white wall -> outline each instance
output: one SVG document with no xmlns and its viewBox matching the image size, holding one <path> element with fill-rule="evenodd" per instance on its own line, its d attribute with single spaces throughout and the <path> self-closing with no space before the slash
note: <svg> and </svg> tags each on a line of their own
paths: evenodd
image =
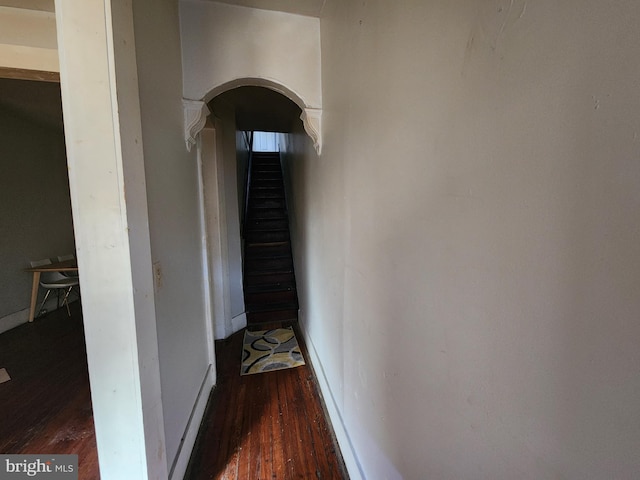
<svg viewBox="0 0 640 480">
<path fill-rule="evenodd" d="M 278 146 L 278 134 L 275 132 L 254 132 L 254 139 L 253 152 L 275 152 L 279 151 Z"/>
<path fill-rule="evenodd" d="M 83 308 L 101 479 L 152 479 L 182 478 L 214 377 L 211 325 L 205 312 L 203 254 L 205 248 L 196 153 L 187 153 L 184 145 L 181 96 L 182 90 L 177 2 L 172 0 L 127 2 L 117 1 L 82 3 L 57 0 L 56 7 L 61 64 L 61 74 L 73 209 L 83 296 Z"/>
<path fill-rule="evenodd" d="M 180 1 L 180 11 L 184 76 L 184 97 L 196 100 L 214 98 L 210 94 L 215 88 L 239 79 L 246 79 L 238 85 L 262 84 L 248 81 L 252 79 L 262 79 L 269 83 L 282 85 L 301 100 L 304 106 L 317 108 L 321 107 L 319 22 L 317 18 L 229 5 L 208 1 Z"/>
<path fill-rule="evenodd" d="M 158 363 L 158 344 L 148 221 L 139 97 L 131 5 L 123 1 L 76 2 L 72 0 L 56 0 L 56 19 L 60 60 L 61 83 L 71 198 L 82 295 L 83 317 L 101 478 L 105 480 L 167 478 L 167 460 L 164 431 L 164 419 Z"/>
<path fill-rule="evenodd" d="M 3 199 L 0 203 L 0 265 L 0 333 L 28 320 L 32 280 L 32 274 L 24 272 L 30 261 L 51 258 L 75 252 L 63 131 L 37 123 L 31 119 L 18 115 L 10 110 L 0 107 L 0 189 Z M 52 88 L 48 83 L 42 88 Z M 41 299 L 45 292 L 40 292 Z"/>
<path fill-rule="evenodd" d="M 328 382 L 332 402 L 366 478 L 511 479 L 567 478 L 572 479 L 635 478 L 640 470 L 640 349 L 640 295 L 640 243 L 637 212 L 640 205 L 640 92 L 639 88 L 640 5 L 636 2 L 568 1 L 363 2 L 327 0 L 321 18 L 323 91 L 323 155 L 319 159 L 295 135 L 289 139 L 295 210 L 293 232 L 302 324 L 321 362 L 315 368 Z"/>
<path fill-rule="evenodd" d="M 215 339 L 226 338 L 246 325 L 246 320 L 242 276 L 242 246 L 240 232 L 238 169 L 236 154 L 237 140 L 234 111 L 230 106 L 222 102 L 214 100 L 210 105 L 212 112 L 210 119 L 210 132 L 202 136 L 203 168 L 205 186 L 206 216 L 211 252 L 211 268 L 214 273 L 214 307 L 217 313 L 215 320 Z"/>
<path fill-rule="evenodd" d="M 167 455 L 170 468 L 179 453 L 189 459 L 190 445 L 180 452 L 181 440 L 187 430 L 197 431 L 200 421 L 197 417 L 189 423 L 191 413 L 198 400 L 206 402 L 212 381 L 210 367 L 213 360 L 209 356 L 212 325 L 207 325 L 203 288 L 205 272 L 202 263 L 203 241 L 201 227 L 201 209 L 198 190 L 198 173 L 196 151 L 186 152 L 183 135 L 181 59 L 177 2 L 173 0 L 150 0 L 134 2 L 134 18 L 144 153 L 145 175 L 148 204 L 151 251 L 156 279 L 155 301 Z M 200 393 L 202 384 L 210 385 Z"/>
<path fill-rule="evenodd" d="M 221 139 L 222 139 L 223 168 L 225 191 L 225 200 L 228 243 L 229 267 L 229 280 L 232 323 L 235 318 L 244 327 L 246 323 L 242 275 L 242 246 L 240 232 L 240 209 L 238 192 L 239 188 L 236 152 L 236 127 L 232 117 L 227 117 L 222 123 Z"/>
</svg>

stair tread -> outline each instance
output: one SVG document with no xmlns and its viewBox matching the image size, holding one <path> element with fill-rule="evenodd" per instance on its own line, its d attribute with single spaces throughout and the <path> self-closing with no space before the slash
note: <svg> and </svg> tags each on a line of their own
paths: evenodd
<svg viewBox="0 0 640 480">
<path fill-rule="evenodd" d="M 245 269 L 245 275 L 249 277 L 258 277 L 270 275 L 285 274 L 289 274 L 294 273 L 292 267 L 288 268 L 283 268 L 265 269 L 253 270 L 249 269 Z"/>
<path fill-rule="evenodd" d="M 286 311 L 289 310 L 298 310 L 298 302 L 285 302 L 283 303 L 266 303 L 258 306 L 250 303 L 245 305 L 247 312 L 255 313 L 258 312 Z"/>
<path fill-rule="evenodd" d="M 247 242 L 246 247 L 252 247 L 258 248 L 258 247 L 279 246 L 283 246 L 291 243 L 288 241 L 276 241 L 272 242 Z"/>
<path fill-rule="evenodd" d="M 296 291 L 295 282 L 288 282 L 286 283 L 265 284 L 263 285 L 260 284 L 256 285 L 246 285 L 244 288 L 245 293 L 266 293 L 281 292 Z"/>
<path fill-rule="evenodd" d="M 265 268 L 251 269 L 246 271 L 245 274 L 246 276 L 255 277 L 259 277 L 269 275 L 278 275 L 288 273 L 293 273 L 293 267 L 285 268 L 279 267 L 275 267 L 270 269 L 269 268 Z M 249 283 L 251 279 L 248 279 Z"/>
<path fill-rule="evenodd" d="M 270 227 L 267 225 L 248 225 L 244 228 L 246 232 L 288 232 L 288 228 L 278 227 L 279 228 Z M 264 243 L 268 243 L 270 242 L 266 242 Z"/>
<path fill-rule="evenodd" d="M 254 252 L 250 252 L 245 255 L 245 261 L 248 263 L 256 259 L 260 260 L 269 259 L 291 259 L 291 252 L 287 251 L 281 251 L 273 252 L 269 250 L 261 250 Z"/>
</svg>

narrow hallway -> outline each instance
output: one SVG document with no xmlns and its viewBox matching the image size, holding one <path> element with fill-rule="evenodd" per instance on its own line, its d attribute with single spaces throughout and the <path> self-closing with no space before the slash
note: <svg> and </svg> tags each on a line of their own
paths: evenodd
<svg viewBox="0 0 640 480">
<path fill-rule="evenodd" d="M 217 385 L 212 393 L 185 479 L 190 480 L 212 479 L 225 480 L 245 479 L 249 480 L 266 479 L 288 480 L 293 479 L 348 479 L 341 455 L 325 410 L 301 335 L 296 328 L 296 335 L 308 364 L 295 368 L 245 376 L 240 376 L 243 330 L 224 340 L 215 342 L 218 373 Z M 268 325 L 263 328 L 276 328 L 281 325 Z"/>
</svg>

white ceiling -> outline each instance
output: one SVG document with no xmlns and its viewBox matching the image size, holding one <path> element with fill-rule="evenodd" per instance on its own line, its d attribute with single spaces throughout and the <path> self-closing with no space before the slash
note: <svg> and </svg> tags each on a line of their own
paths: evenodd
<svg viewBox="0 0 640 480">
<path fill-rule="evenodd" d="M 320 17 L 325 0 L 215 0 L 221 3 L 270 10 L 278 11 L 302 15 L 314 17 Z"/>
</svg>

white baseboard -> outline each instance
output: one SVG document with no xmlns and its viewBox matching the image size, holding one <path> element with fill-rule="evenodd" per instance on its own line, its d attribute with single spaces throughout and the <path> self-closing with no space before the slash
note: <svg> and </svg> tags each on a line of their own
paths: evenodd
<svg viewBox="0 0 640 480">
<path fill-rule="evenodd" d="M 185 431 L 181 445 L 171 467 L 169 477 L 170 480 L 181 480 L 184 478 L 197 437 L 211 391 L 215 383 L 215 379 L 213 365 L 210 364 L 204 378 Z"/>
<path fill-rule="evenodd" d="M 231 324 L 232 328 L 232 332 L 230 332 L 230 335 L 239 331 L 247 326 L 247 319 L 246 312 L 245 314 L 244 312 L 239 315 L 235 317 L 232 318 Z"/>
<path fill-rule="evenodd" d="M 329 417 L 345 463 L 349 476 L 351 480 L 365 480 L 366 478 L 362 470 L 356 453 L 351 442 L 348 432 L 339 411 L 315 347 L 312 340 L 305 329 L 303 321 L 299 323 L 308 352 L 311 358 L 311 363 L 315 372 Z"/>
<path fill-rule="evenodd" d="M 0 334 L 11 329 L 28 322 L 30 308 L 24 309 L 0 318 Z M 57 309 L 57 301 L 55 297 L 49 298 L 45 304 L 44 309 L 49 312 L 53 311 Z M 39 309 L 41 304 L 38 302 L 35 309 Z M 77 301 L 76 299 L 70 301 L 70 303 Z M 63 305 L 59 308 L 65 308 Z"/>
<path fill-rule="evenodd" d="M 0 318 L 0 334 L 11 329 L 28 321 L 29 313 L 29 308 L 28 308 Z"/>
</svg>

